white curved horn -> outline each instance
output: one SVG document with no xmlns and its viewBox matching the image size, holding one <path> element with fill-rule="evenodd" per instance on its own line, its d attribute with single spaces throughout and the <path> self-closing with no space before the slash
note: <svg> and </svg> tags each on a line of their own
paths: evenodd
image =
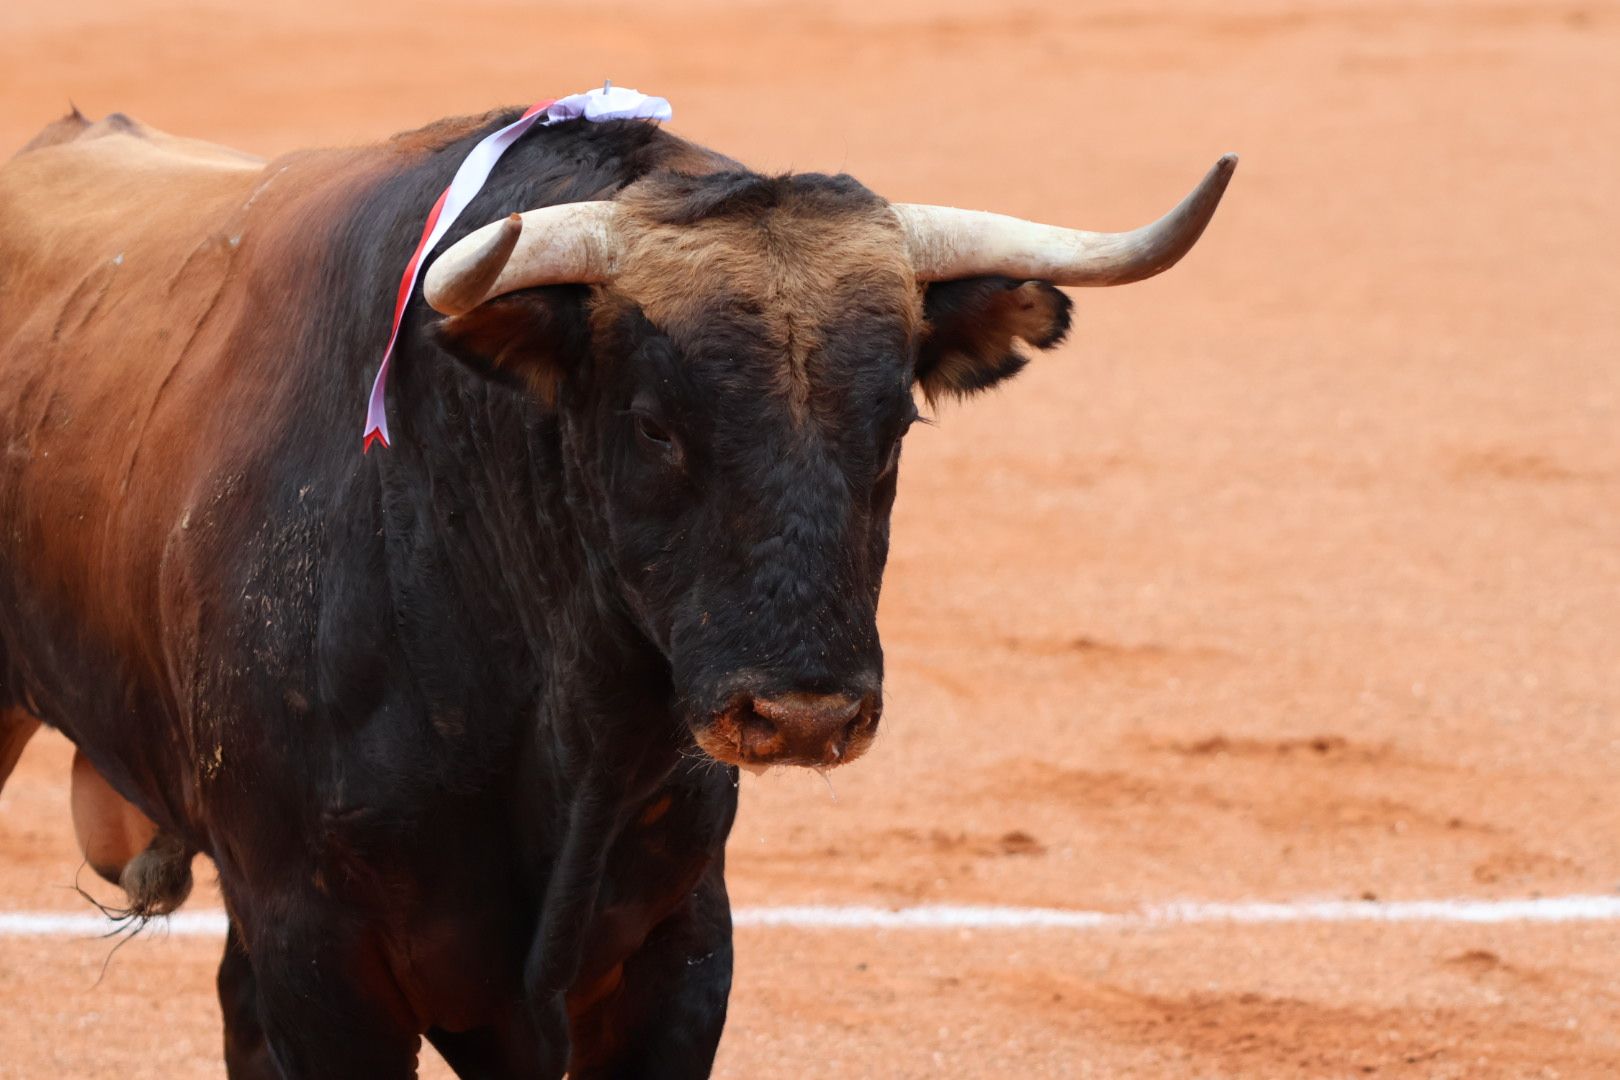
<svg viewBox="0 0 1620 1080">
<path fill-rule="evenodd" d="M 1046 281 L 1066 286 L 1104 286 L 1126 284 L 1158 274 L 1176 263 L 1196 242 L 1215 211 L 1238 160 L 1235 154 L 1226 154 L 1213 167 L 1195 189 L 1177 207 L 1152 224 L 1125 233 L 1100 233 L 1045 225 L 994 213 L 915 204 L 895 204 L 893 208 L 902 226 L 918 281 L 935 281 L 989 275 Z"/>
<path fill-rule="evenodd" d="M 611 201 L 592 201 L 551 206 L 512 215 L 472 232 L 445 251 L 428 270 L 424 284 L 424 296 L 431 307 L 445 315 L 460 315 L 492 297 L 529 287 L 556 284 L 594 284 L 611 280 L 617 265 L 620 247 L 613 227 L 617 208 Z"/>
</svg>

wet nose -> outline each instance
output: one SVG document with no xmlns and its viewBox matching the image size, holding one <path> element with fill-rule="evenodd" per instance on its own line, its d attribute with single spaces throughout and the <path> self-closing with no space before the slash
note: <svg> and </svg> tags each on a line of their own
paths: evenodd
<svg viewBox="0 0 1620 1080">
<path fill-rule="evenodd" d="M 763 764 L 790 764 L 825 766 L 841 764 L 864 752 L 875 734 L 878 723 L 876 695 L 825 694 L 794 692 L 770 696 L 752 696 L 750 708 L 741 720 L 740 745 L 747 760 Z"/>
</svg>

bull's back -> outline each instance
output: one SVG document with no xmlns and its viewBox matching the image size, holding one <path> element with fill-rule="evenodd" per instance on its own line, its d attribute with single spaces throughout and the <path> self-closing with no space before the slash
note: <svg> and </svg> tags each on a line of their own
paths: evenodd
<svg viewBox="0 0 1620 1080">
<path fill-rule="evenodd" d="M 158 577 L 165 544 L 197 482 L 207 415 L 198 415 L 202 399 L 225 391 L 218 337 L 233 317 L 231 283 L 255 193 L 267 179 L 263 163 L 234 151 L 151 132 L 119 117 L 89 125 L 75 115 L 53 125 L 0 168 L 0 460 L 0 627 L 11 638 L 55 634 L 39 651 L 60 654 L 67 633 L 99 650 L 153 661 Z M 37 660 L 24 666 L 45 677 Z"/>
</svg>

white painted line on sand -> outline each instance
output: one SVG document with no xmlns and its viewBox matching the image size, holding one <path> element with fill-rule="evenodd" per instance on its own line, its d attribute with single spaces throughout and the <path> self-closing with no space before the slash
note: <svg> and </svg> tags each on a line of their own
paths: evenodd
<svg viewBox="0 0 1620 1080">
<path fill-rule="evenodd" d="M 16 911 L 0 911 L 0 937 L 30 937 L 91 938 L 111 935 L 118 932 L 122 924 L 98 914 Z M 143 934 L 161 936 L 223 938 L 227 925 L 225 912 L 216 910 L 201 910 L 194 912 L 180 912 L 165 918 L 155 919 L 143 930 Z"/>
<path fill-rule="evenodd" d="M 894 908 L 856 905 L 816 905 L 744 907 L 733 912 L 738 927 L 781 927 L 801 929 L 992 930 L 1123 930 L 1210 924 L 1397 923 L 1501 924 L 1620 921 L 1620 895 L 1572 895 L 1503 900 L 1461 899 L 1403 901 L 1181 902 L 1118 912 L 1037 907 L 966 905 L 925 905 Z M 14 911 L 0 911 L 0 937 L 97 937 L 116 930 L 115 923 L 97 914 Z M 225 935 L 226 917 L 221 910 L 183 912 L 155 922 L 145 932 L 159 936 L 217 938 Z"/>
<path fill-rule="evenodd" d="M 1230 923 L 1255 924 L 1390 922 L 1494 923 L 1600 921 L 1620 920 L 1620 895 L 1592 895 L 1503 900 L 1460 899 L 1412 901 L 1181 902 L 1118 912 L 1032 907 L 957 905 L 930 905 L 896 908 L 861 906 L 809 906 L 742 908 L 733 914 L 739 926 L 781 926 L 797 928 L 898 929 L 1130 929 Z"/>
</svg>

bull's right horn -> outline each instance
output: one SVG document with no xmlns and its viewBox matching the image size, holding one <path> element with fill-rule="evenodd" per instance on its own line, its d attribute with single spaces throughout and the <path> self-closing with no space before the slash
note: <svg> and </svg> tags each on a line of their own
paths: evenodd
<svg viewBox="0 0 1620 1080">
<path fill-rule="evenodd" d="M 1194 191 L 1164 217 L 1149 225 L 1125 233 L 1100 233 L 1040 224 L 999 214 L 937 206 L 895 204 L 893 208 L 905 233 L 913 266 L 919 281 L 939 281 L 986 275 L 1000 275 L 1070 286 L 1102 286 L 1126 284 L 1155 275 L 1172 266 L 1194 245 L 1213 215 L 1237 162 L 1236 154 L 1226 154 L 1214 165 Z"/>
<path fill-rule="evenodd" d="M 493 297 L 528 287 L 558 284 L 596 284 L 610 281 L 616 271 L 620 248 L 614 227 L 617 205 L 607 200 L 550 206 L 513 215 L 472 232 L 445 251 L 427 271 L 423 293 L 429 305 L 444 315 L 460 315 Z"/>
</svg>

